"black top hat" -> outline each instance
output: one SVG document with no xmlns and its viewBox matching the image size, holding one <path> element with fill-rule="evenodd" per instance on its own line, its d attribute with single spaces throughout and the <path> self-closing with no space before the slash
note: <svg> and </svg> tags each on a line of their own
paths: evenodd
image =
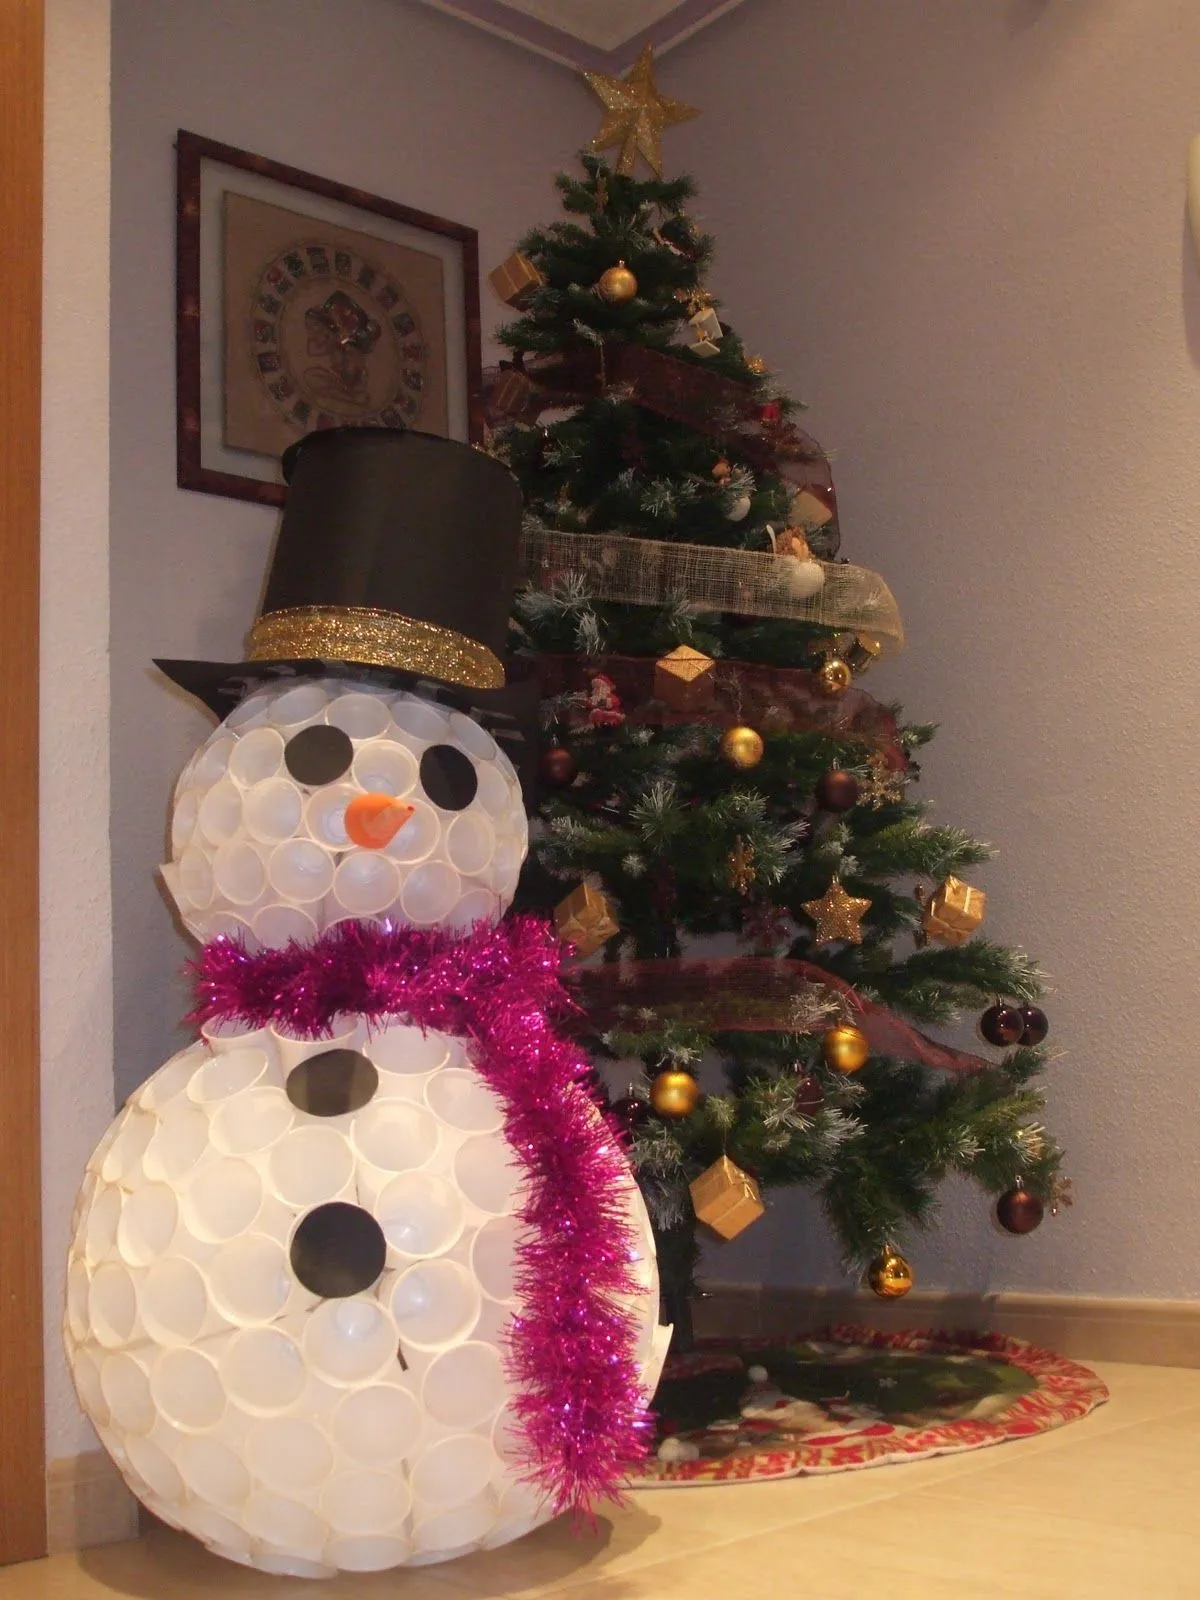
<svg viewBox="0 0 1200 1600">
<path fill-rule="evenodd" d="M 260 614 L 249 634 L 247 659 L 238 663 L 162 660 L 155 663 L 172 679 L 223 717 L 251 688 L 270 678 L 331 672 L 410 686 L 502 720 L 513 711 L 505 702 L 502 655 L 517 572 L 522 502 L 518 483 L 501 463 L 469 446 L 420 432 L 372 428 L 339 428 L 310 433 L 284 452 L 283 468 L 289 489 Z"/>
</svg>

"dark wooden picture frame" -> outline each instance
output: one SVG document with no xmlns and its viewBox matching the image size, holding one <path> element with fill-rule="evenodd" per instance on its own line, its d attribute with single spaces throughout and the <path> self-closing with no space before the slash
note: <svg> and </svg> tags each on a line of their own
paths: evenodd
<svg viewBox="0 0 1200 1600">
<path fill-rule="evenodd" d="M 205 376 L 202 360 L 202 322 L 222 313 L 206 303 L 202 247 L 202 182 L 206 163 L 251 174 L 296 191 L 298 204 L 306 193 L 363 213 L 364 229 L 372 217 L 432 236 L 430 244 L 448 240 L 461 259 L 462 320 L 457 352 L 446 348 L 447 366 L 456 359 L 465 363 L 465 373 L 455 375 L 456 392 L 462 397 L 451 432 L 477 442 L 483 433 L 479 402 L 482 369 L 479 294 L 478 235 L 475 229 L 181 129 L 177 135 L 177 477 L 179 487 L 270 505 L 283 505 L 285 490 L 282 483 L 214 466 L 209 459 L 212 441 L 205 434 Z M 247 453 L 247 466 L 264 458 Z"/>
</svg>

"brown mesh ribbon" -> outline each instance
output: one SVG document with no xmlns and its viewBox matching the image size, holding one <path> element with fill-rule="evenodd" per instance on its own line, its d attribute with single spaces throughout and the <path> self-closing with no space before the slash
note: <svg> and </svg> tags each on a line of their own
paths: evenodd
<svg viewBox="0 0 1200 1600">
<path fill-rule="evenodd" d="M 542 411 L 572 406 L 619 386 L 629 386 L 633 403 L 713 437 L 763 470 L 776 471 L 791 482 L 827 488 L 833 486 L 828 460 L 820 445 L 789 420 L 763 421 L 761 397 L 737 381 L 673 354 L 641 345 L 608 343 L 600 349 L 585 347 L 562 356 L 524 358 L 515 364 L 534 385 L 526 413 L 531 421 Z M 507 369 L 495 368 L 485 373 L 481 392 L 484 409 L 492 423 L 501 423 L 509 419 L 489 404 Z"/>
<path fill-rule="evenodd" d="M 990 1066 L 983 1058 L 934 1041 L 886 1007 L 862 996 L 849 984 L 810 962 L 752 956 L 707 960 L 651 960 L 567 968 L 566 977 L 585 1014 L 587 1026 L 596 1031 L 614 1029 L 631 1033 L 647 1031 L 668 1021 L 688 1022 L 711 1032 L 812 1032 L 813 1022 L 797 1015 L 797 999 L 806 987 L 815 985 L 830 992 L 830 1010 L 849 1014 L 866 1035 L 873 1051 L 955 1074 L 979 1071 Z"/>
<path fill-rule="evenodd" d="M 717 661 L 712 703 L 707 709 L 675 711 L 653 698 L 655 662 L 651 658 L 616 655 L 583 658 L 572 655 L 541 655 L 534 657 L 517 656 L 510 664 L 510 676 L 515 682 L 537 678 L 542 698 L 581 695 L 580 723 L 587 722 L 585 701 L 593 676 L 602 673 L 613 682 L 629 723 L 659 726 L 702 723 L 723 728 L 744 722 L 763 732 L 827 732 L 840 738 L 855 738 L 876 749 L 898 749 L 895 713 L 854 686 L 836 698 L 824 693 L 814 672 L 725 660 Z"/>
</svg>

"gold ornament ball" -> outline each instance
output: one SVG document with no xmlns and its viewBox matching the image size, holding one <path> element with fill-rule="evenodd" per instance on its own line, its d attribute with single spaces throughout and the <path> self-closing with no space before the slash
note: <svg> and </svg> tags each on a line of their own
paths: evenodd
<svg viewBox="0 0 1200 1600">
<path fill-rule="evenodd" d="M 744 770 L 756 766 L 762 758 L 764 751 L 763 739 L 755 729 L 744 725 L 737 725 L 726 730 L 720 740 L 720 750 L 723 757 L 738 769 Z"/>
<path fill-rule="evenodd" d="M 850 687 L 852 680 L 852 671 L 845 661 L 835 657 L 826 661 L 819 670 L 818 677 L 823 690 L 828 694 L 835 696 L 841 695 Z"/>
<path fill-rule="evenodd" d="M 677 1119 L 691 1114 L 699 1103 L 701 1096 L 701 1090 L 696 1080 L 690 1073 L 680 1070 L 664 1070 L 656 1076 L 650 1085 L 650 1101 L 655 1112 L 662 1117 Z"/>
<path fill-rule="evenodd" d="M 821 1047 L 824 1061 L 830 1067 L 847 1074 L 858 1071 L 869 1059 L 870 1047 L 865 1034 L 858 1028 L 849 1024 L 840 1024 L 829 1029 L 823 1036 Z"/>
<path fill-rule="evenodd" d="M 868 1285 L 877 1297 L 890 1300 L 902 1298 L 913 1288 L 914 1276 L 911 1266 L 904 1257 L 894 1250 L 888 1250 L 870 1262 L 867 1274 Z"/>
<path fill-rule="evenodd" d="M 623 260 L 601 274 L 597 287 L 601 298 L 611 304 L 623 304 L 634 298 L 638 290 L 638 282 L 633 272 L 625 264 Z"/>
</svg>

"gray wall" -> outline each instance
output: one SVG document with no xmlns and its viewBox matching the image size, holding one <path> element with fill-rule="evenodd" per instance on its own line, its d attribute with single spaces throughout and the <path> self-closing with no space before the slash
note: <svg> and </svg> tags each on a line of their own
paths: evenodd
<svg viewBox="0 0 1200 1600">
<path fill-rule="evenodd" d="M 179 934 L 153 877 L 164 851 L 168 800 L 178 771 L 212 725 L 208 715 L 163 681 L 149 663 L 155 655 L 239 660 L 245 632 L 253 620 L 276 519 L 270 509 L 176 488 L 174 450 L 174 135 L 181 127 L 478 227 L 483 272 L 500 260 L 527 222 L 556 210 L 550 177 L 592 130 L 589 101 L 566 73 L 493 37 L 402 0 L 118 0 L 113 7 L 112 430 L 111 554 L 113 725 L 112 801 L 117 1093 L 122 1098 L 187 1038 L 177 1025 L 189 1002 L 180 970 L 192 947 Z M 503 311 L 484 284 L 483 313 L 494 323 Z"/>
<path fill-rule="evenodd" d="M 1200 771 L 1197 606 L 1200 589 L 1200 280 L 1184 217 L 1184 154 L 1199 125 L 1200 11 L 1191 0 L 1052 2 L 1048 0 L 846 0 L 819 6 L 753 0 L 670 57 L 669 90 L 707 111 L 672 137 L 671 158 L 703 181 L 703 209 L 721 244 L 714 278 L 740 328 L 811 405 L 811 429 L 833 452 L 849 557 L 882 570 L 897 593 L 910 637 L 906 654 L 872 678 L 874 691 L 941 725 L 920 785 L 942 817 L 997 843 L 1000 859 L 971 876 L 990 892 L 990 931 L 1035 952 L 1054 978 L 1050 1121 L 1066 1142 L 1077 1207 L 1024 1241 L 997 1236 L 974 1190 L 950 1191 L 940 1226 L 911 1250 L 921 1285 L 1170 1297 L 1200 1293 L 1192 1227 L 1200 1205 L 1195 1030 L 1200 884 L 1195 838 Z M 836 1270 L 814 1210 L 791 1197 L 710 1265 L 714 1276 L 810 1283 Z"/>
</svg>

